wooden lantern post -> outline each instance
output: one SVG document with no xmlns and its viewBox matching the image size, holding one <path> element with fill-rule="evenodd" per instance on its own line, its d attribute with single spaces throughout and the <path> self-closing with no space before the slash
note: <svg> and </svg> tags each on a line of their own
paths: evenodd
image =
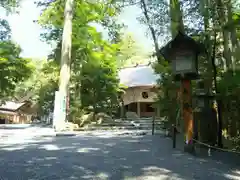
<svg viewBox="0 0 240 180">
<path fill-rule="evenodd" d="M 164 58 L 171 63 L 174 79 L 181 82 L 181 99 L 182 115 L 184 122 L 184 127 L 185 141 L 186 145 L 192 144 L 193 132 L 193 118 L 192 101 L 191 84 L 191 80 L 194 80 L 198 78 L 198 61 L 199 47 L 197 43 L 190 37 L 180 32 L 179 32 L 175 38 L 168 42 L 166 46 L 163 47 L 160 51 Z"/>
</svg>

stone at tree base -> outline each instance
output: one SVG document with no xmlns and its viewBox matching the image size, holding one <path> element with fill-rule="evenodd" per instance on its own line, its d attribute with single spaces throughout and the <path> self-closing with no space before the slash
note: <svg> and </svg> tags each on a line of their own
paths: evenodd
<svg viewBox="0 0 240 180">
<path fill-rule="evenodd" d="M 81 117 L 81 120 L 80 127 L 84 126 L 84 125 L 89 123 L 93 121 L 93 115 L 95 114 L 92 113 L 88 113 L 90 114 L 86 114 Z"/>
<path fill-rule="evenodd" d="M 98 113 L 98 115 L 97 113 L 95 117 L 96 117 L 97 124 L 108 123 L 113 123 L 114 121 L 110 116 L 104 113 Z"/>
<path fill-rule="evenodd" d="M 65 122 L 65 129 L 72 131 L 79 128 L 79 125 L 77 124 L 75 124 L 71 122 L 67 122 L 66 124 Z"/>
</svg>

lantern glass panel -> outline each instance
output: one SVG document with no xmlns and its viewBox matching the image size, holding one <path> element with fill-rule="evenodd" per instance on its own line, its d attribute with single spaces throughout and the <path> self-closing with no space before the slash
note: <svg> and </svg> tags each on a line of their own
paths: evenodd
<svg viewBox="0 0 240 180">
<path fill-rule="evenodd" d="M 192 59 L 191 57 L 181 56 L 177 56 L 176 59 L 176 72 L 188 71 L 192 71 L 193 63 Z"/>
<path fill-rule="evenodd" d="M 182 72 L 186 73 L 190 72 L 194 72 L 196 71 L 196 67 L 195 63 L 194 54 L 189 52 L 187 53 L 177 53 L 175 57 L 175 64 L 174 62 L 175 68 L 174 68 L 177 74 L 178 73 L 182 73 Z"/>
</svg>

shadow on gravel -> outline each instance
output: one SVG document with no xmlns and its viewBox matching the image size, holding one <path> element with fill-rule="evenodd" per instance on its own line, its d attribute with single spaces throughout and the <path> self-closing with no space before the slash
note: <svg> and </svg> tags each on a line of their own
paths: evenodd
<svg viewBox="0 0 240 180">
<path fill-rule="evenodd" d="M 1 179 L 8 180 L 28 179 L 41 180 L 76 180 L 87 179 L 99 180 L 103 179 L 118 180 L 126 179 L 131 180 L 143 180 L 152 179 L 161 180 L 173 179 L 191 180 L 196 179 L 209 180 L 207 179 L 215 180 L 240 179 L 240 171 L 237 171 L 237 167 L 226 164 L 209 159 L 197 158 L 180 152 L 171 148 L 171 143 L 168 139 L 157 136 L 120 136 L 116 137 L 112 136 L 105 136 L 83 135 L 72 137 L 62 137 L 36 138 L 31 142 L 19 144 L 0 144 L 0 159 Z"/>
<path fill-rule="evenodd" d="M 215 160 L 224 164 L 229 164 L 233 165 L 238 166 L 240 167 L 240 153 L 231 152 L 218 150 L 216 149 L 210 149 L 210 157 L 209 154 L 209 148 L 207 147 L 203 147 L 201 148 L 197 148 L 196 156 L 199 158 L 203 158 L 208 159 Z M 182 151 L 183 151 L 183 147 L 184 145 L 182 139 L 183 139 L 183 135 L 181 138 L 181 134 L 178 134 L 177 139 L 177 148 Z M 172 141 L 169 137 L 169 141 L 172 142 Z"/>
</svg>

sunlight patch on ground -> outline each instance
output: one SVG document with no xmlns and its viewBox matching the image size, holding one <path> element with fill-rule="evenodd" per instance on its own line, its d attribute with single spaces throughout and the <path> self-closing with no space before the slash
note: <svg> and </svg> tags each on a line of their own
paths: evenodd
<svg viewBox="0 0 240 180">
<path fill-rule="evenodd" d="M 9 151 L 13 151 L 25 149 L 27 146 L 28 145 L 19 145 L 21 146 L 9 147 L 5 147 L 1 148 L 2 150 Z"/>
<path fill-rule="evenodd" d="M 130 180 L 134 180 L 138 179 L 139 180 L 166 180 L 170 178 L 177 177 L 177 175 L 173 174 L 171 171 L 164 168 L 160 168 L 155 166 L 149 166 L 151 167 L 147 167 L 142 169 L 143 171 L 143 175 L 136 177 L 137 176 L 133 177 L 130 176 L 134 176 L 129 172 L 123 173 L 125 174 L 125 178 L 123 179 Z"/>
<path fill-rule="evenodd" d="M 83 171 L 85 175 L 81 176 L 81 179 L 92 179 L 105 180 L 109 179 L 109 175 L 106 173 L 101 172 L 96 175 L 93 171 L 90 170 L 80 166 L 81 167 L 77 167 L 77 169 Z"/>
<path fill-rule="evenodd" d="M 60 148 L 56 145 L 51 144 L 48 144 L 40 146 L 39 150 L 40 149 L 44 149 L 49 151 L 56 150 L 60 150 Z"/>
<path fill-rule="evenodd" d="M 150 167 L 143 168 L 143 171 L 149 172 L 147 171 L 152 171 L 157 172 L 155 171 L 160 171 L 164 173 L 170 173 L 171 171 L 164 168 L 160 168 L 155 166 L 148 166 Z"/>
<path fill-rule="evenodd" d="M 0 143 L 0 147 L 3 147 L 11 145 L 13 146 L 16 145 L 36 145 L 36 143 L 45 142 L 51 142 L 53 139 L 53 137 L 44 138 L 38 139 L 31 137 L 25 138 L 21 137 L 20 139 L 19 135 L 17 136 L 12 136 L 8 138 L 6 138 L 1 142 Z"/>
<path fill-rule="evenodd" d="M 128 140 L 128 142 L 136 143 L 139 142 L 139 139 L 134 139 L 132 140 Z"/>
<path fill-rule="evenodd" d="M 79 143 L 72 143 L 73 146 L 79 146 L 81 144 Z"/>
<path fill-rule="evenodd" d="M 240 171 L 238 170 L 234 170 L 236 171 L 232 171 L 231 174 L 225 174 L 224 176 L 229 179 L 235 180 L 239 180 L 240 178 Z"/>
<path fill-rule="evenodd" d="M 98 173 L 97 176 L 99 178 L 102 180 L 106 180 L 109 179 L 109 175 L 106 173 L 100 172 L 102 173 Z"/>
<path fill-rule="evenodd" d="M 45 157 L 45 160 L 56 160 L 58 158 L 56 157 Z"/>
<path fill-rule="evenodd" d="M 116 143 L 108 143 L 104 145 L 111 147 L 112 147 L 116 145 Z"/>
<path fill-rule="evenodd" d="M 240 170 L 237 170 L 233 171 L 234 173 L 239 175 L 240 177 Z"/>
<path fill-rule="evenodd" d="M 10 138 L 8 139 L 4 139 L 4 141 L 0 144 L 7 145 L 5 144 L 10 145 L 25 144 L 35 143 L 39 142 L 39 141 L 31 139 L 22 139 L 18 137 L 11 137 L 11 140 Z"/>
<path fill-rule="evenodd" d="M 93 134 L 96 136 L 102 138 L 112 138 L 117 136 L 118 135 L 110 134 Z"/>
<path fill-rule="evenodd" d="M 112 130 L 106 131 L 98 130 L 93 132 L 89 131 L 91 132 L 86 132 L 83 134 L 87 135 L 91 136 L 89 137 L 95 136 L 99 137 L 104 138 L 119 137 L 119 135 L 124 136 L 128 136 L 137 135 L 136 137 L 134 136 L 131 138 L 138 138 L 143 137 L 142 133 L 146 133 L 146 131 L 140 130 Z"/>
<path fill-rule="evenodd" d="M 147 149 L 141 149 L 137 152 L 149 152 L 149 150 Z"/>
<path fill-rule="evenodd" d="M 27 161 L 28 164 L 34 164 L 36 162 L 43 162 L 44 160 L 44 162 L 48 160 L 48 161 L 51 160 L 57 160 L 57 157 L 47 157 L 43 158 L 33 157 L 32 159 Z"/>
<path fill-rule="evenodd" d="M 240 176 L 238 175 L 229 174 L 225 174 L 224 177 L 225 177 L 232 180 L 239 180 L 240 178 Z"/>
<path fill-rule="evenodd" d="M 88 153 L 92 151 L 97 151 L 101 149 L 98 148 L 81 148 L 77 150 L 77 152 L 82 153 Z"/>
</svg>

